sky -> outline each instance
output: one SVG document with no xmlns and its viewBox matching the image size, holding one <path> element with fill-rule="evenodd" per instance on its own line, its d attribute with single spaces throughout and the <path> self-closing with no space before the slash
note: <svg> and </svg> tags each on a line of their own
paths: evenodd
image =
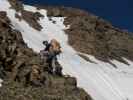
<svg viewBox="0 0 133 100">
<path fill-rule="evenodd" d="M 107 20 L 113 24 L 115 26 L 119 28 L 124 30 L 128 30 L 129 32 L 133 32 L 133 0 L 21 0 L 25 3 L 28 4 L 32 4 L 32 5 L 36 4 L 47 5 L 55 5 L 71 7 L 83 9 L 91 13 L 101 17 Z"/>
</svg>

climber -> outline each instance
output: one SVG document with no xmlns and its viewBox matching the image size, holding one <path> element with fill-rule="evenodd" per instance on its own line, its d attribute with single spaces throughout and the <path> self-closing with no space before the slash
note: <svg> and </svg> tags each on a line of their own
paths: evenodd
<svg viewBox="0 0 133 100">
<path fill-rule="evenodd" d="M 53 73 L 56 72 L 56 68 L 57 58 L 57 54 L 58 56 L 61 52 L 61 49 L 60 44 L 56 39 L 52 39 L 49 44 L 48 41 L 43 41 L 43 44 L 46 46 L 44 50 L 41 51 L 42 58 L 44 57 L 42 56 L 47 56 L 47 63 L 49 64 L 49 68 L 50 68 L 49 72 Z"/>
<path fill-rule="evenodd" d="M 45 49 L 41 50 L 40 53 L 41 59 L 45 58 L 44 57 L 44 56 L 48 56 L 49 52 L 49 49 L 51 45 L 52 44 L 48 43 L 48 41 L 44 41 L 42 42 L 44 46 L 45 44 Z"/>
<path fill-rule="evenodd" d="M 49 41 L 43 41 L 43 44 L 47 47 L 45 47 L 44 51 L 48 51 L 51 45 L 51 44 L 47 42 Z"/>
</svg>

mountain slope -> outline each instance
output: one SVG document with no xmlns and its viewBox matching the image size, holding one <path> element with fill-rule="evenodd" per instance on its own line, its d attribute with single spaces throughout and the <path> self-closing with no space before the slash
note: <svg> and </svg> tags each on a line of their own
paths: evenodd
<svg viewBox="0 0 133 100">
<path fill-rule="evenodd" d="M 97 16 L 95 16 L 92 14 L 85 12 L 81 10 L 71 8 L 59 7 L 39 7 L 42 8 L 46 8 L 48 11 L 48 16 L 62 16 L 67 17 L 64 22 L 65 25 L 70 25 L 71 27 L 65 31 L 68 36 L 68 41 L 70 45 L 78 51 L 81 52 L 87 53 L 87 54 L 95 56 L 97 59 L 108 62 L 113 59 L 126 63 L 127 62 L 122 59 L 122 57 L 132 60 L 133 60 L 133 50 L 132 52 L 133 47 L 132 42 L 133 44 L 133 35 L 129 35 L 133 33 L 130 33 L 126 32 L 112 26 L 111 23 L 108 22 Z"/>
<path fill-rule="evenodd" d="M 21 22 L 15 18 L 14 10 L 7 7 L 10 7 L 9 3 L 5 0 L 0 0 L 0 51 L 0 76 L 3 80 L 2 85 L 2 87 L 0 87 L 0 100 L 45 100 L 43 99 L 50 100 L 92 100 L 90 96 L 86 94 L 84 90 L 77 87 L 77 83 L 75 78 L 68 76 L 62 76 L 60 66 L 57 62 L 57 65 L 59 69 L 55 74 L 51 74 L 52 69 L 50 68 L 49 67 L 45 57 L 42 61 L 40 55 L 33 51 L 32 49 L 28 48 L 27 44 L 25 43 L 24 42 L 21 32 L 14 27 L 12 23 L 19 22 Z M 22 28 L 15 24 L 17 28 Z M 16 20 L 12 21 L 14 17 Z"/>
<path fill-rule="evenodd" d="M 63 51 L 62 55 L 58 57 L 60 65 L 62 65 L 64 74 L 73 76 L 77 78 L 77 83 L 79 87 L 81 87 L 96 100 L 131 100 L 133 99 L 132 95 L 133 91 L 132 85 L 133 81 L 133 67 L 132 58 L 132 36 L 130 36 L 126 33 L 122 32 L 103 21 L 99 20 L 96 16 L 85 14 L 81 12 L 79 15 L 75 14 L 69 10 L 66 14 L 64 10 L 59 10 L 58 14 L 54 9 L 56 16 L 56 17 L 48 17 L 47 14 L 49 14 L 50 10 L 38 9 L 35 7 L 24 5 L 22 9 L 17 12 L 17 19 L 16 16 L 16 11 L 12 9 L 9 9 L 10 5 L 7 1 L 1 0 L 0 3 L 1 4 L 0 8 L 2 11 L 6 11 L 9 18 L 13 27 L 21 32 L 25 43 L 36 52 L 38 52 L 44 48 L 42 44 L 42 40 L 50 40 L 53 38 L 57 39 L 60 43 Z M 120 33 L 120 41 L 113 42 L 113 46 L 115 45 L 114 49 L 110 52 L 105 47 L 110 45 L 106 43 L 106 37 L 112 33 L 112 37 L 116 38 L 115 40 L 117 40 Z M 27 12 L 33 12 L 31 13 L 25 14 L 25 18 L 23 16 L 22 10 L 24 10 Z M 36 14 L 42 15 L 38 20 L 34 19 Z M 43 29 L 37 29 L 32 25 L 40 25 Z M 112 52 L 116 55 L 114 57 L 112 54 Z M 125 42 L 129 43 L 126 46 Z M 118 34 L 117 38 L 115 32 Z M 111 32 L 108 31 L 112 28 Z M 89 22 L 93 20 L 95 22 Z M 103 24 L 100 27 L 99 24 Z M 58 17 L 59 16 L 65 16 L 63 17 Z M 69 26 L 65 26 L 64 23 L 67 25 Z M 92 45 L 92 50 L 90 49 Z M 118 47 L 119 49 L 115 51 Z M 122 52 L 124 48 L 124 53 Z M 118 68 L 114 68 L 114 66 L 117 67 Z M 89 41 L 92 40 L 92 43 Z M 24 19 L 28 18 L 28 20 Z M 123 43 L 123 39 L 125 40 Z M 67 18 L 64 17 L 67 16 Z M 105 33 L 109 34 L 107 35 Z"/>
<path fill-rule="evenodd" d="M 108 80 L 111 85 L 113 80 L 117 88 L 116 90 L 119 90 L 119 92 L 123 97 L 124 99 L 128 98 L 132 99 L 132 97 L 133 89 L 131 85 L 133 82 L 133 69 L 133 62 L 132 64 L 133 58 L 133 37 L 132 33 L 130 33 L 126 32 L 114 27 L 108 22 L 104 20 L 103 19 L 86 12 L 79 10 L 71 8 L 59 7 L 42 7 L 40 8 L 44 8 L 48 10 L 48 16 L 67 16 L 64 23 L 66 25 L 70 25 L 70 28 L 66 30 L 65 31 L 68 36 L 68 42 L 74 49 L 78 51 L 78 55 L 79 55 L 87 61 L 91 62 L 92 63 L 97 64 L 103 72 L 102 73 L 106 73 L 107 77 L 109 76 Z M 112 78 L 111 82 L 109 80 Z M 88 65 L 90 68 L 92 65 L 91 66 Z M 99 75 L 102 76 L 101 74 Z"/>
</svg>

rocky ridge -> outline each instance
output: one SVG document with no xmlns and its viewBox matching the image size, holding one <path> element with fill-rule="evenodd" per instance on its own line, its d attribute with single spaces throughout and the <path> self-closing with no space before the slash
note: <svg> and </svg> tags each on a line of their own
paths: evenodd
<svg viewBox="0 0 133 100">
<path fill-rule="evenodd" d="M 1 11 L 0 14 L 0 65 L 0 76 L 4 81 L 1 88 L 0 89 L 0 99 L 3 100 L 54 100 L 92 100 L 90 96 L 86 94 L 84 90 L 77 87 L 76 79 L 72 77 L 67 76 L 63 76 L 61 71 L 61 67 L 57 62 L 57 70 L 55 74 L 52 74 L 51 71 L 52 70 L 48 65 L 48 64 L 45 57 L 42 61 L 39 54 L 35 53 L 32 49 L 28 48 L 26 44 L 24 42 L 21 34 L 19 31 L 12 29 L 12 26 L 9 18 L 7 17 L 6 12 Z"/>
</svg>

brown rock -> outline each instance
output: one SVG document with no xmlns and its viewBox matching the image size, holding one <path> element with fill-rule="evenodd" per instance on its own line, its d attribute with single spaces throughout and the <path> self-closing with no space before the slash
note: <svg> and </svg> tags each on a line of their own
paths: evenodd
<svg viewBox="0 0 133 100">
<path fill-rule="evenodd" d="M 37 12 L 35 13 L 28 11 L 23 10 L 22 13 L 22 18 L 32 27 L 40 31 L 41 31 L 42 27 L 38 22 L 40 15 L 42 18 L 42 15 Z"/>
</svg>

